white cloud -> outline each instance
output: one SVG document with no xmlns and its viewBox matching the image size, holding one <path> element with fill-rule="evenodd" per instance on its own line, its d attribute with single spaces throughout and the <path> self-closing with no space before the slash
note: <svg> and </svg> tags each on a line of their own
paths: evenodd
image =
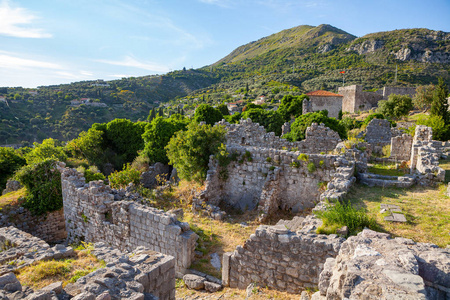
<svg viewBox="0 0 450 300">
<path fill-rule="evenodd" d="M 0 4 L 0 35 L 4 35 L 8 36 L 24 38 L 48 38 L 52 37 L 52 35 L 39 28 L 34 28 L 31 26 L 34 20 L 39 18 L 31 12 L 23 8 L 19 7 L 11 7 L 9 0 L 3 0 Z"/>
<path fill-rule="evenodd" d="M 33 68 L 56 69 L 62 69 L 61 65 L 55 63 L 44 61 L 25 58 L 14 56 L 7 52 L 0 52 L 0 67 L 5 68 L 14 69 Z"/>
<path fill-rule="evenodd" d="M 133 75 L 127 74 L 129 75 L 123 74 L 114 74 L 112 75 L 108 75 L 108 77 L 117 78 L 124 78 L 135 77 L 135 75 Z"/>
<path fill-rule="evenodd" d="M 95 60 L 95 61 L 107 64 L 114 65 L 129 67 L 137 68 L 147 70 L 149 71 L 160 72 L 164 73 L 169 71 L 169 68 L 166 66 L 150 62 L 145 62 L 139 61 L 130 56 L 126 56 L 123 60 L 114 61 L 110 60 Z"/>
</svg>

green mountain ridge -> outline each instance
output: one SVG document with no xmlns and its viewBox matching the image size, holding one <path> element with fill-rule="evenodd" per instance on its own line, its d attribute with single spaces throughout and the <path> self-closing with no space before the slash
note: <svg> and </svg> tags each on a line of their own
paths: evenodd
<svg viewBox="0 0 450 300">
<path fill-rule="evenodd" d="M 362 84 L 365 89 L 380 88 L 386 85 L 412 86 L 435 83 L 440 75 L 449 83 L 450 59 L 450 33 L 420 28 L 372 33 L 359 38 L 330 25 L 323 24 L 318 26 L 302 25 L 276 33 L 239 47 L 221 60 L 199 69 L 174 71 L 161 76 L 134 77 L 105 82 L 99 87 L 94 80 L 54 86 L 40 87 L 38 95 L 30 95 L 29 89 L 15 88 L 0 88 L 0 95 L 6 96 L 9 105 L 0 101 L 0 144 L 40 141 L 49 137 L 68 140 L 73 138 L 96 122 L 107 122 L 115 118 L 127 118 L 133 121 L 145 120 L 150 109 L 164 104 L 166 113 L 171 113 L 182 107 L 188 113 L 203 101 L 213 104 L 235 101 L 235 99 L 253 99 L 264 94 L 268 100 L 280 100 L 284 94 L 298 94 L 319 89 L 334 91 L 341 85 L 344 77 L 340 72 L 345 70 L 345 84 Z M 86 105 L 71 106 L 70 100 L 90 97 L 93 102 L 105 103 L 108 107 L 98 107 Z M 395 82 L 396 68 L 398 75 Z"/>
</svg>

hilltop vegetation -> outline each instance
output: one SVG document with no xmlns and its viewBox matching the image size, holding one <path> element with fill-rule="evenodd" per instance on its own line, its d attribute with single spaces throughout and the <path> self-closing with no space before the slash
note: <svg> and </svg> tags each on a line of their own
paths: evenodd
<svg viewBox="0 0 450 300">
<path fill-rule="evenodd" d="M 14 88 L 0 88 L 0 96 L 6 96 L 7 103 L 0 102 L 0 145 L 39 141 L 50 137 L 66 141 L 74 138 L 82 131 L 88 130 L 93 123 L 105 123 L 117 118 L 126 118 L 132 121 L 145 120 L 152 108 L 162 108 L 165 114 L 179 113 L 181 109 L 187 114 L 192 114 L 198 104 L 205 103 L 214 105 L 239 100 L 251 100 L 264 94 L 269 101 L 276 103 L 286 95 L 300 95 L 308 91 L 320 89 L 335 91 L 342 83 L 344 70 L 346 84 L 362 84 L 365 89 L 376 89 L 386 85 L 413 86 L 437 83 L 437 77 L 443 77 L 449 84 L 450 58 L 450 33 L 425 29 L 408 29 L 374 33 L 358 38 L 351 34 L 329 25 L 310 26 L 305 25 L 291 28 L 239 47 L 224 58 L 213 64 L 199 69 L 175 71 L 161 76 L 148 76 L 110 81 L 87 81 L 55 86 L 39 87 L 37 95 L 30 94 L 30 89 Z M 90 103 L 71 105 L 71 100 L 79 100 L 90 97 Z M 398 76 L 395 82 L 396 67 Z"/>
</svg>

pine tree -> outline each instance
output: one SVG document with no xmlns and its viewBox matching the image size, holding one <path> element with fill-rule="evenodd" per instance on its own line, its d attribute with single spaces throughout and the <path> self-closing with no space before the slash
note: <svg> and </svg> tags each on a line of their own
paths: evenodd
<svg viewBox="0 0 450 300">
<path fill-rule="evenodd" d="M 159 110 L 158 115 L 162 117 L 164 116 L 164 114 L 163 107 L 160 107 Z"/>
<path fill-rule="evenodd" d="M 443 78 L 439 78 L 439 80 L 438 84 L 435 89 L 433 95 L 433 99 L 430 112 L 432 117 L 433 116 L 441 116 L 444 121 L 446 125 L 450 120 L 449 121 L 448 104 L 447 100 L 448 94 L 448 88 Z"/>
</svg>

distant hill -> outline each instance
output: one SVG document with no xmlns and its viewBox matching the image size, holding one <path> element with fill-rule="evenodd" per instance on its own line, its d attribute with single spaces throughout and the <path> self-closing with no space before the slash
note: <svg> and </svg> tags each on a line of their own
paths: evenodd
<svg viewBox="0 0 450 300">
<path fill-rule="evenodd" d="M 31 95 L 27 89 L 0 88 L 0 95 L 6 96 L 9 105 L 0 101 L 0 144 L 10 144 L 25 141 L 38 141 L 50 137 L 66 140 L 74 138 L 80 131 L 88 129 L 94 122 L 107 122 L 115 118 L 128 118 L 134 121 L 146 119 L 150 109 L 164 104 L 166 113 L 174 112 L 183 107 L 185 111 L 191 111 L 202 101 L 213 104 L 244 99 L 254 99 L 263 94 L 269 100 L 278 100 L 287 94 L 298 94 L 319 89 L 334 91 L 342 84 L 345 76 L 345 84 L 361 84 L 366 89 L 380 88 L 386 85 L 412 86 L 437 82 L 438 77 L 443 76 L 450 85 L 450 33 L 425 29 L 406 29 L 368 34 L 360 38 L 330 25 L 323 24 L 315 27 L 304 25 L 285 30 L 239 47 L 217 62 L 199 69 L 176 71 L 160 76 L 148 76 L 122 79 L 99 84 L 90 81 L 40 88 L 38 95 Z M 105 103 L 108 107 L 98 107 L 86 105 L 71 106 L 70 99 L 90 98 L 99 103 Z"/>
</svg>

